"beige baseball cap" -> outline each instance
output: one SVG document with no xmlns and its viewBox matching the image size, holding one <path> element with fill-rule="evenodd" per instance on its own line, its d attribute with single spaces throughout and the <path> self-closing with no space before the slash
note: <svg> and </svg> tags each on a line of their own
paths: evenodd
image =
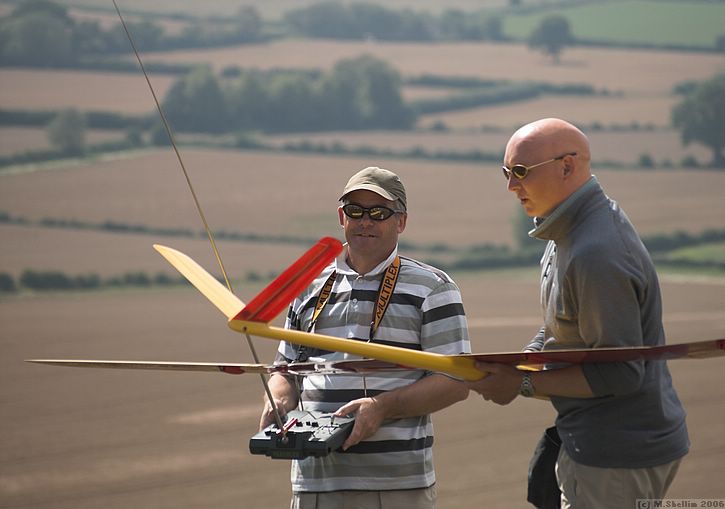
<svg viewBox="0 0 725 509">
<path fill-rule="evenodd" d="M 394 173 L 388 170 L 377 167 L 367 167 L 351 177 L 344 189 L 343 193 L 339 199 L 341 201 L 350 193 L 357 190 L 369 190 L 379 195 L 388 200 L 400 202 L 404 211 L 407 210 L 407 202 L 405 189 L 399 177 Z"/>
</svg>

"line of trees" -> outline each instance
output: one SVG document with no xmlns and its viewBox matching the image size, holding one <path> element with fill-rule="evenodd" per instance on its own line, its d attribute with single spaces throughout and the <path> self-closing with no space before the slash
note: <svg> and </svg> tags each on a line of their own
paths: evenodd
<svg viewBox="0 0 725 509">
<path fill-rule="evenodd" d="M 256 140 L 251 131 L 276 132 L 310 132 L 327 130 L 408 129 L 414 125 L 417 115 L 460 108 L 466 108 L 545 93 L 596 94 L 592 88 L 572 85 L 555 87 L 545 84 L 507 84 L 452 80 L 450 84 L 463 89 L 463 93 L 448 98 L 404 103 L 401 96 L 399 75 L 385 63 L 368 56 L 339 62 L 330 73 L 238 71 L 233 78 L 218 78 L 207 68 L 198 68 L 177 82 L 164 100 L 165 110 L 175 130 L 189 132 L 236 133 L 236 140 L 206 143 L 206 146 L 247 149 L 280 150 Z M 152 142 L 165 145 L 169 141 L 159 122 L 152 117 L 125 117 L 97 112 L 86 114 L 70 109 L 54 113 L 50 112 L 0 112 L 0 124 L 45 125 L 52 149 L 39 150 L 0 157 L 0 166 L 127 149 L 146 145 L 144 133 L 156 122 L 151 134 Z M 699 143 L 709 148 L 713 155 L 710 166 L 725 169 L 725 72 L 703 82 L 691 82 L 678 86 L 674 92 L 683 98 L 672 110 L 672 123 L 680 132 L 684 144 Z M 476 150 L 466 152 L 432 151 L 420 146 L 401 151 L 380 150 L 370 146 L 348 147 L 341 145 L 301 141 L 283 146 L 282 150 L 297 152 L 383 155 L 396 157 L 459 160 L 489 160 L 498 156 Z M 91 127 L 126 127 L 126 138 L 89 146 L 85 142 L 85 129 Z M 642 168 L 673 167 L 672 161 L 656 162 L 650 154 L 641 154 L 636 165 Z M 411 81 L 443 85 L 447 81 L 445 77 L 422 76 Z M 686 168 L 706 167 L 689 155 L 678 164 Z M 436 129 L 445 130 L 447 126 L 440 124 Z"/>
<path fill-rule="evenodd" d="M 332 1 L 325 1 L 285 12 L 284 20 L 292 32 L 306 37 L 358 40 L 371 39 L 395 41 L 477 40 L 504 40 L 500 17 L 492 15 L 485 16 L 478 14 L 474 15 L 457 9 L 448 9 L 438 16 L 409 9 L 395 10 L 371 3 L 356 2 L 348 4 Z"/>
<path fill-rule="evenodd" d="M 438 15 L 410 9 L 394 10 L 378 4 L 362 2 L 343 3 L 336 1 L 327 0 L 286 12 L 281 21 L 264 21 L 254 7 L 244 5 L 233 16 L 199 18 L 182 14 L 166 15 L 144 12 L 135 14 L 143 17 L 143 21 L 129 21 L 128 25 L 137 45 L 144 51 L 219 46 L 261 41 L 292 35 L 307 37 L 355 40 L 420 41 L 505 41 L 517 38 L 504 35 L 503 18 L 510 12 L 522 12 L 516 0 L 508 2 L 514 11 L 485 9 L 474 11 L 447 9 Z M 105 30 L 98 21 L 88 20 L 77 21 L 68 15 L 66 7 L 48 0 L 24 0 L 7 16 L 0 19 L 0 65 L 50 66 L 55 67 L 118 66 L 122 68 L 129 63 L 111 57 L 130 52 L 130 46 L 120 22 Z M 526 41 L 531 49 L 544 51 L 556 63 L 565 47 L 577 44 L 605 44 L 573 37 L 568 18 L 558 13 L 543 17 Z M 152 20 L 161 18 L 172 19 L 185 24 L 179 33 L 167 33 L 161 24 Z M 712 50 L 725 52 L 725 34 L 716 37 Z M 613 42 L 606 45 L 619 45 Z"/>
<path fill-rule="evenodd" d="M 182 277 L 173 278 L 163 273 L 158 273 L 154 275 L 149 275 L 143 272 L 129 272 L 119 276 L 103 278 L 96 274 L 70 275 L 60 271 L 41 271 L 25 269 L 16 280 L 11 274 L 4 272 L 0 274 L 0 293 L 14 293 L 23 289 L 36 291 L 61 290 L 88 290 L 112 287 L 138 287 L 167 286 L 185 284 L 186 280 Z"/>
<path fill-rule="evenodd" d="M 163 107 L 173 128 L 178 131 L 215 133 L 250 130 L 269 132 L 293 132 L 335 130 L 383 129 L 409 129 L 415 123 L 415 113 L 402 99 L 400 75 L 386 62 L 367 55 L 339 61 L 330 72 L 317 76 L 304 72 L 279 72 L 247 71 L 231 80 L 218 79 L 208 67 L 199 67 L 173 84 L 163 101 Z"/>
<path fill-rule="evenodd" d="M 120 21 L 109 29 L 104 29 L 99 22 L 90 20 L 76 21 L 69 15 L 66 7 L 47 0 L 24 0 L 7 16 L 0 19 L 0 65 L 14 65 L 56 67 L 74 66 L 105 56 L 130 52 L 131 48 Z M 126 22 L 136 45 L 146 51 L 155 50 L 228 45 L 262 40 L 262 20 L 254 7 L 242 7 L 235 16 L 229 18 L 222 27 L 218 22 L 212 24 L 199 20 L 192 22 L 178 34 L 166 34 L 162 26 L 149 20 Z"/>
</svg>

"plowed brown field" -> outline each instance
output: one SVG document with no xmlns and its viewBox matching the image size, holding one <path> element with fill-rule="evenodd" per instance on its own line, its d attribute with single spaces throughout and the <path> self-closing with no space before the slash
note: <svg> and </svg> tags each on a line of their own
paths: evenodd
<svg viewBox="0 0 725 509">
<path fill-rule="evenodd" d="M 367 165 L 379 165 L 398 171 L 408 188 L 410 216 L 404 238 L 415 244 L 445 244 L 456 248 L 489 242 L 512 243 L 512 222 L 519 206 L 513 196 L 506 192 L 498 164 L 460 164 L 399 160 L 281 155 L 265 153 L 191 150 L 184 153 L 186 164 L 209 223 L 214 229 L 234 232 L 314 238 L 324 235 L 338 235 L 340 231 L 335 210 L 342 186 L 351 174 Z M 198 230 L 202 227 L 173 154 L 166 150 L 79 167 L 1 176 L 0 208 L 11 215 L 33 220 L 47 218 L 99 223 L 109 220 L 128 225 Z M 607 192 L 623 206 L 641 233 L 646 235 L 681 230 L 697 233 L 709 228 L 720 228 L 725 206 L 720 194 L 725 185 L 725 173 L 708 171 L 646 171 L 602 170 L 596 172 Z"/>
<path fill-rule="evenodd" d="M 405 76 L 412 76 L 428 73 L 451 76 L 463 76 L 520 81 L 541 81 L 555 83 L 589 83 L 600 89 L 645 93 L 654 96 L 671 93 L 673 85 L 685 80 L 706 79 L 722 68 L 722 58 L 717 55 L 589 48 L 572 48 L 564 51 L 560 65 L 552 65 L 549 59 L 523 45 L 510 44 L 456 43 L 430 44 L 308 40 L 286 40 L 263 45 L 248 45 L 222 49 L 153 53 L 147 55 L 147 60 L 183 63 L 205 63 L 213 66 L 218 70 L 231 65 L 264 69 L 281 68 L 317 68 L 328 69 L 341 59 L 370 54 L 389 62 Z"/>
<path fill-rule="evenodd" d="M 109 72 L 14 69 L 2 68 L 0 72 L 0 103 L 3 109 L 24 110 L 49 110 L 53 111 L 65 108 L 74 108 L 84 111 L 107 111 L 130 114 L 141 114 L 153 112 L 155 107 L 142 75 Z M 172 76 L 151 74 L 151 79 L 158 96 L 162 98 L 174 80 Z"/>
<path fill-rule="evenodd" d="M 4 438 L 0 446 L 0 499 L 4 507 L 72 508 L 183 507 L 286 507 L 289 496 L 288 463 L 249 455 L 246 441 L 255 432 L 262 392 L 256 376 L 87 370 L 23 364 L 23 358 L 48 357 L 213 361 L 222 360 L 250 361 L 245 344 L 226 328 L 223 317 L 191 288 L 166 291 L 47 296 L 1 301 L 0 399 L 4 407 L 0 430 Z M 436 453 L 440 509 L 467 508 L 524 509 L 527 463 L 541 431 L 553 421 L 554 414 L 548 402 L 518 400 L 506 407 L 493 406 L 472 394 L 467 400 L 435 415 Z M 725 380 L 720 360 L 669 362 L 676 387 L 687 410 L 692 446 L 668 495 L 673 498 L 723 498 L 725 441 L 720 424 L 725 418 Z M 537 328 L 535 273 L 531 272 L 469 275 L 459 278 L 470 320 L 474 351 L 496 351 L 517 349 Z M 725 282 L 665 282 L 666 325 L 671 342 L 720 337 L 725 329 Z M 263 359 L 272 359 L 273 344 L 255 341 Z M 243 288 L 240 293 L 252 295 L 256 288 Z"/>
<path fill-rule="evenodd" d="M 438 152 L 453 152 L 464 153 L 478 150 L 487 153 L 503 155 L 505 145 L 514 128 L 514 123 L 510 129 L 493 132 L 483 132 L 476 130 L 449 132 L 427 132 L 423 131 L 409 132 L 382 131 L 370 132 L 342 132 L 303 134 L 273 135 L 264 137 L 263 141 L 274 146 L 282 147 L 290 143 L 300 143 L 304 141 L 329 146 L 339 143 L 350 149 L 362 147 L 373 147 L 379 150 L 389 150 L 401 152 L 419 148 L 434 154 Z M 593 164 L 596 170 L 600 161 L 616 162 L 625 165 L 634 165 L 642 154 L 649 154 L 658 164 L 668 159 L 676 165 L 688 154 L 703 162 L 709 161 L 712 156 L 711 152 L 702 146 L 694 145 L 685 148 L 681 145 L 679 133 L 671 129 L 659 130 L 633 132 L 629 130 L 617 132 L 612 130 L 588 132 L 588 136 L 595 152 Z M 482 116 L 480 111 L 476 120 L 473 116 L 469 118 L 480 123 L 482 119 L 492 118 L 487 113 Z M 523 118 L 521 110 L 509 119 Z M 513 106 L 509 109 L 513 114 Z M 496 121 L 504 121 L 500 117 Z"/>
</svg>

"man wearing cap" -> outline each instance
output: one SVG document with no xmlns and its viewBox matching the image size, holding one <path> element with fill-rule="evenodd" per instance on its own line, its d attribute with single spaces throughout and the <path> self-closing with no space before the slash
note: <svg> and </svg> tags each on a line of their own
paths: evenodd
<svg viewBox="0 0 725 509">
<path fill-rule="evenodd" d="M 459 289 L 450 277 L 442 271 L 398 254 L 398 237 L 405 229 L 407 218 L 407 201 L 404 186 L 397 175 L 385 169 L 370 166 L 355 174 L 344 187 L 337 213 L 347 242 L 342 254 L 292 303 L 286 321 L 286 328 L 342 337 L 354 341 L 367 341 L 444 354 L 470 353 L 466 321 Z M 430 414 L 468 397 L 466 385 L 442 375 L 415 369 L 366 375 L 310 375 L 301 380 L 301 396 L 306 410 L 355 415 L 355 425 L 340 450 L 324 457 L 292 461 L 291 477 L 293 492 L 291 508 L 371 508 L 418 509 L 435 507 L 436 492 L 432 453 L 433 432 Z M 294 378 L 278 374 L 271 377 L 270 388 L 278 409 L 285 412 L 297 407 L 299 395 Z M 300 361 L 310 357 L 338 360 L 349 358 L 348 354 L 309 349 L 282 342 L 277 355 L 277 362 Z M 274 421 L 268 400 L 259 423 L 262 428 Z M 329 291 L 328 299 L 319 299 L 324 288 Z"/>
</svg>

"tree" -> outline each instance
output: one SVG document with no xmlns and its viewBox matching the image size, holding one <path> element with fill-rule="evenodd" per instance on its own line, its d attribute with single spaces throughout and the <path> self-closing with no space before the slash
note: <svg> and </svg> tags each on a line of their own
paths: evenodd
<svg viewBox="0 0 725 509">
<path fill-rule="evenodd" d="M 25 13 L 5 19 L 0 27 L 0 63 L 7 65 L 23 65 L 56 67 L 72 62 L 75 58 L 72 52 L 73 43 L 71 26 L 62 19 L 55 18 L 47 11 Z"/>
<path fill-rule="evenodd" d="M 673 107 L 672 114 L 673 125 L 680 130 L 682 142 L 686 146 L 693 142 L 697 142 L 711 149 L 713 153 L 712 167 L 725 168 L 725 72 L 709 80 L 702 82 L 684 97 L 682 101 Z"/>
<path fill-rule="evenodd" d="M 109 36 L 103 30 L 99 22 L 95 21 L 81 21 L 75 25 L 72 35 L 73 49 L 75 55 L 97 54 L 104 53 L 109 47 Z"/>
<path fill-rule="evenodd" d="M 127 22 L 126 26 L 136 46 L 141 50 L 147 51 L 157 49 L 162 45 L 163 31 L 162 27 L 150 21 L 145 20 L 138 22 Z M 119 22 L 110 29 L 106 35 L 107 44 L 109 49 L 114 52 L 125 53 L 131 51 L 126 32 L 121 23 Z"/>
<path fill-rule="evenodd" d="M 385 62 L 367 54 L 359 57 L 340 61 L 335 65 L 331 74 L 323 80 L 323 114 L 330 128 L 342 127 L 348 129 L 385 128 L 397 129 L 410 127 L 414 122 L 414 115 L 411 109 L 403 102 L 400 90 L 400 75 Z"/>
<path fill-rule="evenodd" d="M 503 22 L 501 17 L 495 15 L 486 17 L 483 23 L 483 29 L 482 29 L 485 39 L 495 41 L 502 41 L 506 38 L 503 31 Z"/>
<path fill-rule="evenodd" d="M 242 6 L 237 13 L 235 21 L 238 34 L 242 40 L 251 41 L 257 40 L 261 36 L 263 21 L 256 8 L 251 6 Z"/>
<path fill-rule="evenodd" d="M 226 131 L 228 126 L 227 110 L 223 94 L 218 82 L 211 69 L 207 66 L 200 66 L 195 68 L 188 74 L 173 84 L 163 101 L 163 109 L 172 127 L 180 131 L 220 133 Z"/>
<path fill-rule="evenodd" d="M 725 34 L 721 35 L 720 35 L 716 38 L 715 45 L 716 50 L 725 53 Z"/>
<path fill-rule="evenodd" d="M 551 15 L 543 19 L 539 25 L 530 36 L 528 42 L 529 47 L 533 49 L 539 49 L 550 56 L 555 63 L 558 63 L 560 54 L 564 47 L 569 45 L 573 45 L 574 41 L 573 35 L 571 34 L 569 22 L 564 16 L 558 15 Z"/>
<path fill-rule="evenodd" d="M 10 274 L 3 272 L 0 275 L 0 293 L 9 293 L 16 292 L 18 289 L 14 279 Z"/>
<path fill-rule="evenodd" d="M 272 77 L 268 85 L 267 117 L 269 130 L 278 131 L 288 131 L 295 132 L 315 130 L 318 122 L 317 115 L 317 107 L 319 100 L 310 80 L 298 76 L 282 74 Z M 269 126 L 269 119 L 274 123 Z"/>
<path fill-rule="evenodd" d="M 313 4 L 303 8 L 287 11 L 284 15 L 284 21 L 290 27 L 292 31 L 305 35 L 324 38 L 360 39 L 362 35 L 350 15 L 350 11 L 345 6 L 332 1 L 326 1 Z"/>
<path fill-rule="evenodd" d="M 68 109 L 62 111 L 56 115 L 46 127 L 46 132 L 48 139 L 53 146 L 67 155 L 78 155 L 83 153 L 85 146 L 85 137 L 86 123 L 84 115 L 75 109 Z"/>
<path fill-rule="evenodd" d="M 269 98 L 267 83 L 267 79 L 261 71 L 255 70 L 245 70 L 226 90 L 226 99 L 230 116 L 230 127 L 235 130 L 264 129 L 268 123 L 272 120 L 268 114 Z"/>
<path fill-rule="evenodd" d="M 19 17 L 33 13 L 43 12 L 56 19 L 61 20 L 67 24 L 71 24 L 73 22 L 67 13 L 67 8 L 63 6 L 47 0 L 26 0 L 18 5 L 13 11 L 11 15 L 13 17 Z"/>
</svg>

